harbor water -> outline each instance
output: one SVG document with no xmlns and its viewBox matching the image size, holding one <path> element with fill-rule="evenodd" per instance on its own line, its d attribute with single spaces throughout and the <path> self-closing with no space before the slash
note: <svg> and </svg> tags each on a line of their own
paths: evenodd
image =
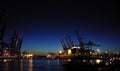
<svg viewBox="0 0 120 71">
<path fill-rule="evenodd" d="M 54 60 L 43 58 L 36 58 L 34 59 L 11 59 L 13 60 L 9 59 L 0 59 L 0 71 L 63 71 L 63 69 L 62 65 L 59 61 L 58 59 Z"/>
<path fill-rule="evenodd" d="M 63 64 L 64 62 L 58 59 L 54 59 L 40 58 L 35 58 L 33 59 L 11 59 L 13 60 L 9 59 L 0 59 L 0 71 L 72 71 L 70 70 L 77 71 L 87 71 L 85 70 L 90 71 L 96 71 L 95 67 L 91 69 L 90 67 L 83 67 L 79 66 L 77 67 L 76 65 L 75 69 L 73 64 L 71 67 L 66 68 Z M 98 67 L 97 71 L 119 71 L 120 68 L 118 69 L 111 70 L 109 67 L 107 67 L 104 69 L 103 69 L 100 67 Z"/>
</svg>

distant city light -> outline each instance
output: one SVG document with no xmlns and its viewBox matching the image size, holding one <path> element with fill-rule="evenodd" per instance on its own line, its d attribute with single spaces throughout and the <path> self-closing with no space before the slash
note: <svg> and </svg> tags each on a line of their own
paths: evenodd
<svg viewBox="0 0 120 71">
<path fill-rule="evenodd" d="M 22 58 L 32 58 L 33 56 L 33 54 L 21 54 Z"/>
<path fill-rule="evenodd" d="M 60 49 L 59 53 L 61 54 L 62 52 Z"/>
<path fill-rule="evenodd" d="M 100 49 L 97 49 L 97 52 L 100 53 L 101 53 Z"/>
<path fill-rule="evenodd" d="M 75 46 L 73 47 L 72 48 L 72 49 L 76 48 L 80 49 L 80 47 Z"/>
</svg>

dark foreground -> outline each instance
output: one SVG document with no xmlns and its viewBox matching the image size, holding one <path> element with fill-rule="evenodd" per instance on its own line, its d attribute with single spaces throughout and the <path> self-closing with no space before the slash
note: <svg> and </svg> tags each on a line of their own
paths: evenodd
<svg viewBox="0 0 120 71">
<path fill-rule="evenodd" d="M 120 71 L 120 65 L 109 65 L 111 66 L 107 65 L 109 66 L 99 65 L 81 65 L 77 64 L 79 65 L 75 64 L 70 64 L 72 65 L 68 64 L 70 65 L 63 65 L 64 69 L 64 71 Z"/>
</svg>

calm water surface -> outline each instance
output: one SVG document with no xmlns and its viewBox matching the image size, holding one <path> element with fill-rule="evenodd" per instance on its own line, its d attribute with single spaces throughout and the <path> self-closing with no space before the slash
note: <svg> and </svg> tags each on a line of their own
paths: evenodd
<svg viewBox="0 0 120 71">
<path fill-rule="evenodd" d="M 94 66 L 93 67 L 85 66 L 84 68 L 83 66 L 75 66 L 75 65 L 69 66 L 67 67 L 63 65 L 63 61 L 61 61 L 59 59 L 53 60 L 52 59 L 46 59 L 46 58 L 35 58 L 35 59 L 19 59 L 18 61 L 17 59 L 11 60 L 9 59 L 6 60 L 6 59 L 0 59 L 0 71 L 120 71 L 120 67 L 118 66 L 117 65 L 115 67 L 117 66 L 118 68 L 114 68 L 112 65 L 111 67 L 107 67 L 107 66 L 106 67 L 101 66 L 100 67 L 99 66 L 97 68 Z M 111 67 L 113 67 L 112 69 Z M 114 69 L 113 68 L 114 68 Z"/>
<path fill-rule="evenodd" d="M 14 60 L 10 60 L 0 59 L 0 71 L 63 71 L 63 67 L 61 63 L 58 59 L 54 60 L 53 60 L 42 58 L 37 59 L 39 58 L 35 59 L 28 59 Z"/>
</svg>

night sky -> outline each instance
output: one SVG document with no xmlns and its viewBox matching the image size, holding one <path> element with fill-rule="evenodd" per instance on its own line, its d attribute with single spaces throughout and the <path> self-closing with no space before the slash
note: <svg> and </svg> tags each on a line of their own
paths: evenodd
<svg viewBox="0 0 120 71">
<path fill-rule="evenodd" d="M 79 34 L 83 39 L 84 42 L 86 42 L 90 40 L 97 44 L 99 44 L 102 46 L 93 46 L 93 49 L 95 49 L 99 48 L 104 51 L 120 51 L 120 30 L 119 26 L 120 22 L 119 7 L 117 2 L 94 2 L 90 1 L 82 2 L 76 2 L 71 0 L 62 2 L 63 1 L 46 1 L 48 0 L 42 1 L 35 1 L 28 0 L 30 1 L 18 1 L 0 2 L 0 13 L 3 13 L 7 15 L 7 26 L 4 39 L 6 42 L 10 42 L 10 39 L 15 29 L 19 32 L 19 34 L 23 36 L 23 39 L 22 50 L 26 50 L 30 52 L 40 53 L 49 52 L 57 52 L 62 49 L 61 42 L 60 44 L 60 39 L 66 37 L 64 36 L 70 35 L 75 44 L 78 44 L 78 41 L 76 35 L 74 31 L 77 29 L 79 33 Z"/>
</svg>

